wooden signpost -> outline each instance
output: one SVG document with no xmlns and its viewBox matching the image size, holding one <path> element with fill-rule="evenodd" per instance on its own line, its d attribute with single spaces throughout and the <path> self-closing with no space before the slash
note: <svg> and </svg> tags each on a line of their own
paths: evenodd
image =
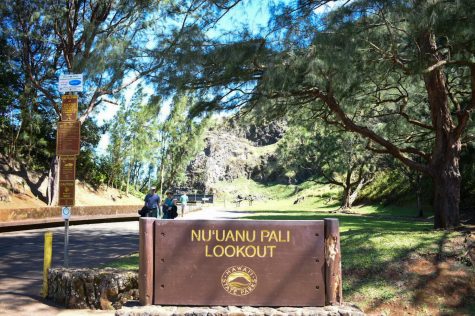
<svg viewBox="0 0 475 316">
<path fill-rule="evenodd" d="M 56 154 L 60 157 L 64 155 L 78 155 L 80 150 L 80 121 L 68 122 L 64 122 L 60 121 L 58 124 L 57 133 Z"/>
<path fill-rule="evenodd" d="M 140 304 L 213 306 L 217 305 L 250 306 L 322 306 L 342 303 L 341 286 L 341 271 L 338 220 L 334 219 L 303 221 L 263 221 L 221 220 L 158 220 L 150 218 L 140 218 L 140 248 L 139 284 Z"/>
<path fill-rule="evenodd" d="M 61 119 L 58 123 L 57 130 L 56 155 L 59 156 L 59 180 L 58 205 L 63 206 L 62 211 L 62 215 L 65 222 L 64 264 L 67 268 L 69 264 L 68 254 L 69 232 L 69 221 L 71 214 L 71 206 L 75 206 L 75 189 L 76 167 L 76 157 L 80 151 L 80 129 L 81 125 L 78 119 L 78 96 L 73 94 L 62 95 Z M 83 88 L 83 74 L 69 74 L 67 75 L 61 75 L 59 79 L 58 85 L 60 93 L 81 92 Z"/>
<path fill-rule="evenodd" d="M 76 95 L 64 95 L 63 94 L 62 99 L 61 121 L 75 121 L 77 120 L 78 108 L 78 96 Z"/>
<path fill-rule="evenodd" d="M 75 180 L 76 160 L 76 156 L 60 156 L 60 166 L 59 170 L 60 174 L 59 189 L 59 199 L 58 204 L 61 206 L 75 206 Z"/>
<path fill-rule="evenodd" d="M 64 181 L 74 181 L 76 177 L 75 178 L 76 168 L 76 156 L 60 156 L 60 179 Z"/>
<path fill-rule="evenodd" d="M 57 130 L 56 155 L 59 156 L 60 165 L 59 172 L 59 195 L 58 206 L 75 206 L 75 183 L 76 157 L 80 151 L 80 129 L 81 125 L 78 119 L 78 95 L 66 94 L 62 96 L 61 119 L 58 123 Z M 83 91 L 83 79 L 81 74 L 72 74 L 70 75 L 61 75 L 59 79 L 59 91 L 65 93 Z"/>
<path fill-rule="evenodd" d="M 59 200 L 58 205 L 63 206 L 74 206 L 75 204 L 75 181 L 68 181 L 60 180 L 59 185 Z"/>
</svg>

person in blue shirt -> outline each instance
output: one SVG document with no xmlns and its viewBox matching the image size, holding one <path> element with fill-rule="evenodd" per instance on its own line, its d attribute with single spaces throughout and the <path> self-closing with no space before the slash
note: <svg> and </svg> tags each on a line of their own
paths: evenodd
<svg viewBox="0 0 475 316">
<path fill-rule="evenodd" d="M 159 218 L 160 215 L 159 212 L 160 197 L 156 194 L 156 188 L 152 187 L 149 192 L 145 197 L 144 202 L 145 200 L 145 205 L 144 205 L 147 209 L 148 210 L 146 215 L 144 216 L 148 217 L 152 217 Z"/>
</svg>

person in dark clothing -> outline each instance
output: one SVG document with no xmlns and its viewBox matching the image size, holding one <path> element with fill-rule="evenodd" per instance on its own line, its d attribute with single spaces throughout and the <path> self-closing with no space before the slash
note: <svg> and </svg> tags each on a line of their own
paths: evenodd
<svg viewBox="0 0 475 316">
<path fill-rule="evenodd" d="M 163 212 L 163 219 L 169 219 L 173 218 L 171 216 L 173 204 L 173 193 L 169 192 L 167 192 L 167 196 L 163 202 L 162 208 Z"/>
<path fill-rule="evenodd" d="M 178 200 L 175 198 L 174 200 L 173 198 L 173 203 L 172 207 L 171 218 L 174 219 L 177 217 L 178 217 L 178 207 L 177 202 L 178 204 Z"/>
<path fill-rule="evenodd" d="M 144 202 L 145 200 L 145 207 L 147 208 L 147 212 L 146 217 L 151 217 L 160 218 L 159 206 L 160 202 L 160 198 L 156 193 L 156 188 L 152 187 L 149 192 L 145 197 Z"/>
</svg>

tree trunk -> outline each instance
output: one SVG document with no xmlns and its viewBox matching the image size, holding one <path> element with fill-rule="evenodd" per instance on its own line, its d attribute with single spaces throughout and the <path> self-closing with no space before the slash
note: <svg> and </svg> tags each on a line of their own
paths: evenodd
<svg viewBox="0 0 475 316">
<path fill-rule="evenodd" d="M 148 190 L 146 191 L 150 190 L 151 186 L 151 175 L 152 169 L 151 165 L 149 165 L 148 174 Z"/>
<path fill-rule="evenodd" d="M 358 195 L 360 191 L 367 183 L 371 182 L 371 180 L 367 181 L 365 181 L 365 177 L 362 177 L 358 183 L 356 188 L 353 191 L 349 197 L 349 208 L 351 208 Z"/>
<path fill-rule="evenodd" d="M 160 196 L 163 197 L 163 190 L 164 172 L 164 167 L 163 156 L 160 165 L 159 173 L 160 189 Z"/>
<path fill-rule="evenodd" d="M 424 217 L 424 214 L 421 203 L 421 190 L 418 188 L 416 191 L 417 204 L 418 214 L 419 217 Z"/>
<path fill-rule="evenodd" d="M 457 227 L 460 223 L 459 214 L 459 210 L 461 177 L 459 169 L 459 164 L 461 148 L 461 135 L 453 121 L 446 88 L 446 78 L 444 73 L 439 67 L 424 74 L 424 81 L 430 107 L 432 123 L 435 133 L 435 142 L 431 159 L 429 172 L 433 178 L 434 186 L 434 213 L 435 211 L 434 227 L 446 229 Z M 437 47 L 435 36 L 429 31 L 421 34 L 419 42 L 423 56 L 427 59 L 427 65 L 432 65 L 444 59 Z"/>
<path fill-rule="evenodd" d="M 129 189 L 129 185 L 131 174 L 131 170 L 134 163 L 135 162 L 130 162 L 132 163 L 129 163 L 127 174 L 126 187 L 125 193 L 127 193 L 124 195 L 128 196 Z"/>
<path fill-rule="evenodd" d="M 351 208 L 350 198 L 351 194 L 351 188 L 349 187 L 344 187 L 343 191 L 343 195 L 341 207 L 339 207 L 343 210 L 345 210 Z"/>
<path fill-rule="evenodd" d="M 351 186 L 352 169 L 349 165 L 348 168 L 345 181 L 343 185 L 343 191 L 342 204 L 340 208 L 341 209 L 343 210 L 351 208 L 350 197 L 352 193 Z"/>
<path fill-rule="evenodd" d="M 434 168 L 433 176 L 434 190 L 434 228 L 441 228 L 446 229 L 456 227 L 460 225 L 459 209 L 460 197 L 461 176 L 459 169 L 459 155 L 455 156 L 451 155 L 451 157 L 448 157 L 443 165 Z M 460 151 L 460 141 L 458 141 L 458 146 Z"/>
<path fill-rule="evenodd" d="M 420 173 L 416 173 L 415 176 L 415 178 L 412 184 L 412 187 L 415 189 L 416 193 L 417 206 L 418 214 L 419 217 L 424 217 L 424 213 L 422 208 L 421 197 L 421 190 L 422 192 L 421 186 L 421 182 L 422 176 Z"/>
<path fill-rule="evenodd" d="M 48 205 L 52 206 L 56 206 L 58 204 L 59 182 L 59 165 L 58 158 L 56 155 L 52 160 L 50 166 L 49 174 L 48 179 L 47 195 L 48 201 Z"/>
</svg>

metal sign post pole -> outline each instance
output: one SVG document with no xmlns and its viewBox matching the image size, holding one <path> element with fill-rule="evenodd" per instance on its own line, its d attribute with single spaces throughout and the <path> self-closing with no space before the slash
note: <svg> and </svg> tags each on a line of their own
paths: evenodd
<svg viewBox="0 0 475 316">
<path fill-rule="evenodd" d="M 65 219 L 65 231 L 64 250 L 64 265 L 67 269 L 69 266 L 68 250 L 69 238 L 69 220 L 67 219 Z"/>
</svg>

